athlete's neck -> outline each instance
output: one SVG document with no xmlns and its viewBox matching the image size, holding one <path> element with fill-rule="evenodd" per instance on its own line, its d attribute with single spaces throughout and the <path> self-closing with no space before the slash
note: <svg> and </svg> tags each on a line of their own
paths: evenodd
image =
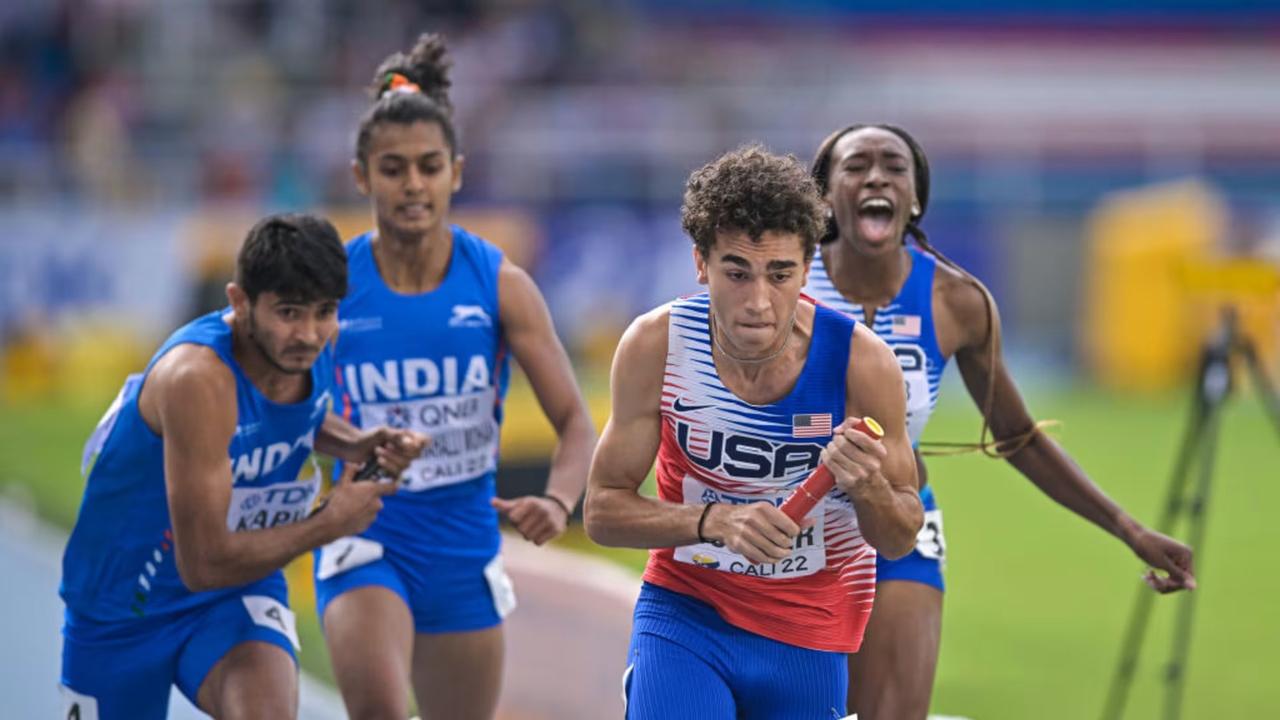
<svg viewBox="0 0 1280 720">
<path fill-rule="evenodd" d="M 381 276 L 388 287 L 393 291 L 404 294 L 416 294 L 432 291 L 442 283 L 449 266 L 453 242 L 451 226 L 442 222 L 423 235 L 407 237 L 379 228 L 372 241 L 372 250 Z"/>
<path fill-rule="evenodd" d="M 311 393 L 311 372 L 289 372 L 276 365 L 252 338 L 246 322 L 233 317 L 231 321 L 232 333 L 232 356 L 243 373 L 260 393 L 272 402 L 283 404 L 290 404 L 302 401 Z"/>
<path fill-rule="evenodd" d="M 814 321 L 814 305 L 801 301 L 797 306 L 787 334 L 767 351 L 758 355 L 767 359 L 763 361 L 748 359 L 745 363 L 737 356 L 737 349 L 725 341 L 729 339 L 715 323 L 712 314 L 713 350 L 713 360 L 722 384 L 742 400 L 759 405 L 775 402 L 788 394 L 797 381 L 806 361 L 812 337 Z"/>
<path fill-rule="evenodd" d="M 858 252 L 853 243 L 841 239 L 822 248 L 824 262 L 827 273 L 838 292 L 851 302 L 874 309 L 887 305 L 900 293 L 911 270 L 912 258 L 904 245 L 898 245 L 894 250 L 872 254 Z"/>
</svg>

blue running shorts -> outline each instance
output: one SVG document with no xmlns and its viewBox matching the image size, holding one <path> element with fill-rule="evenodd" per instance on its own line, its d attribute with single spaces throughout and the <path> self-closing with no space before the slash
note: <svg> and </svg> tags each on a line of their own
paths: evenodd
<svg viewBox="0 0 1280 720">
<path fill-rule="evenodd" d="M 515 597 L 510 580 L 503 567 L 501 554 L 488 558 L 478 558 L 416 554 L 412 556 L 367 538 L 348 536 L 315 551 L 316 592 L 319 616 L 323 619 L 328 604 L 341 594 L 360 587 L 371 586 L 386 587 L 396 593 L 411 611 L 416 632 L 432 634 L 474 631 L 497 626 L 515 606 Z"/>
<path fill-rule="evenodd" d="M 925 513 L 925 521 L 917 537 L 917 544 L 911 553 L 897 560 L 889 560 L 882 557 L 877 557 L 877 582 L 896 580 L 918 582 L 945 591 L 942 569 L 945 564 L 945 542 L 943 534 L 942 514 L 937 506 L 932 486 L 927 484 L 920 494 Z"/>
<path fill-rule="evenodd" d="M 626 720 L 765 720 L 825 720 L 844 717 L 848 682 L 846 654 L 800 648 L 749 632 L 726 623 L 711 606 L 696 599 L 645 582 L 636 605 L 628 665 L 623 682 Z"/>
<path fill-rule="evenodd" d="M 297 638 L 293 614 L 288 608 L 284 578 L 278 573 L 236 592 L 191 610 L 125 621 L 103 622 L 83 617 L 68 609 L 65 614 L 61 680 L 64 707 L 62 717 L 77 717 L 81 720 L 162 720 L 166 716 L 173 684 L 195 705 L 200 685 L 219 660 L 238 644 L 255 640 L 279 646 L 296 661 Z"/>
</svg>

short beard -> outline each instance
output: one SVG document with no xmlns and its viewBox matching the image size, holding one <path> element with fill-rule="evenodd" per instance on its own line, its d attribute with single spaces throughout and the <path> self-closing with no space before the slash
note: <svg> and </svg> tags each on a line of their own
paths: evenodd
<svg viewBox="0 0 1280 720">
<path fill-rule="evenodd" d="M 248 338 L 255 346 L 258 350 L 260 354 L 271 366 L 281 373 L 292 375 L 298 375 L 309 374 L 311 369 L 310 367 L 304 370 L 299 370 L 288 368 L 280 364 L 260 340 L 257 335 L 256 323 L 254 317 L 254 311 L 251 305 L 248 317 Z"/>
</svg>

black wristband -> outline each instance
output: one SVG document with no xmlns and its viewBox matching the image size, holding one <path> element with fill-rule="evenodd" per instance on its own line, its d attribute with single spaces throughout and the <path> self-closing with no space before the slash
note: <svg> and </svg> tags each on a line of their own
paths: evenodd
<svg viewBox="0 0 1280 720">
<path fill-rule="evenodd" d="M 697 536 L 700 543 L 708 543 L 713 542 L 704 536 L 704 526 L 707 518 L 712 507 L 719 503 L 712 502 L 705 505 L 698 522 L 697 529 Z"/>
<path fill-rule="evenodd" d="M 544 493 L 542 497 L 551 500 L 563 510 L 566 516 L 566 524 L 572 517 L 573 511 L 562 499 L 549 493 Z"/>
</svg>

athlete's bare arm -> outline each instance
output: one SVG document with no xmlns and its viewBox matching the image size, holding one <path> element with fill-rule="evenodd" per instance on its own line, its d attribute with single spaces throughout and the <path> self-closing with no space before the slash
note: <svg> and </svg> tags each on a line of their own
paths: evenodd
<svg viewBox="0 0 1280 720">
<path fill-rule="evenodd" d="M 544 298 L 528 274 L 512 262 L 504 260 L 499 270 L 499 308 L 504 338 L 514 357 L 528 377 L 543 412 L 556 431 L 559 441 L 552 457 L 547 493 L 556 500 L 534 496 L 508 501 L 496 500 L 495 504 L 527 539 L 540 545 L 563 532 L 568 519 L 566 509 L 572 510 L 582 496 L 596 439 L 595 429 L 575 379 L 570 361 L 556 333 Z"/>
<path fill-rule="evenodd" d="M 352 463 L 375 461 L 391 475 L 398 474 L 420 455 L 429 442 L 427 436 L 412 430 L 381 427 L 366 431 L 356 427 L 331 411 L 325 418 L 316 435 L 314 447 L 315 451 Z"/>
<path fill-rule="evenodd" d="M 588 535 L 600 545 L 645 548 L 676 547 L 698 543 L 698 527 L 705 505 L 673 503 L 640 495 L 638 491 L 653 466 L 660 444 L 661 424 L 660 404 L 667 350 L 669 308 L 663 307 L 639 317 L 628 329 L 619 343 L 611 372 L 612 412 L 592 461 L 585 512 Z M 771 503 L 761 502 L 735 506 L 716 504 L 703 523 L 703 537 L 721 542 L 754 563 L 767 563 L 787 557 L 800 528 Z"/>
<path fill-rule="evenodd" d="M 907 436 L 905 385 L 897 359 L 888 345 L 860 323 L 855 329 L 851 343 L 851 359 L 848 374 L 846 403 L 850 417 L 841 423 L 822 458 L 835 477 L 837 484 L 852 498 L 862 535 L 879 553 L 893 560 L 912 551 L 923 520 L 923 507 L 919 498 L 915 456 Z M 885 430 L 884 439 L 877 441 L 851 427 L 862 416 L 874 417 Z"/>
<path fill-rule="evenodd" d="M 381 505 L 380 497 L 396 490 L 395 483 L 355 483 L 340 480 L 324 510 L 305 521 L 273 529 L 233 532 L 226 525 L 232 486 L 232 469 L 227 450 L 236 428 L 237 413 L 235 380 L 230 369 L 209 348 L 183 344 L 167 353 L 150 371 L 138 401 L 145 422 L 163 438 L 166 492 L 174 534 L 177 568 L 185 585 L 193 592 L 246 583 L 264 577 L 302 553 L 337 538 L 363 530 L 372 522 Z"/>
<path fill-rule="evenodd" d="M 1130 516 L 1098 487 L 1054 440 L 1037 430 L 1025 447 L 1008 457 L 1008 461 L 1050 498 L 1122 540 L 1145 562 L 1167 573 L 1167 578 L 1150 571 L 1145 579 L 1154 589 L 1162 593 L 1195 587 L 1191 549 L 1179 542 L 1147 528 Z M 934 297 L 935 315 L 939 320 L 939 341 L 944 354 L 954 352 L 957 364 L 971 397 L 982 408 L 988 395 L 990 378 L 994 377 L 994 401 L 986 419 L 996 440 L 1006 440 L 1034 430 L 1034 422 L 1003 360 L 1000 344 L 1001 326 L 997 308 L 992 306 L 992 321 L 988 317 L 981 291 L 940 264 Z M 996 345 L 993 358 L 988 345 L 988 333 L 994 333 Z"/>
</svg>

